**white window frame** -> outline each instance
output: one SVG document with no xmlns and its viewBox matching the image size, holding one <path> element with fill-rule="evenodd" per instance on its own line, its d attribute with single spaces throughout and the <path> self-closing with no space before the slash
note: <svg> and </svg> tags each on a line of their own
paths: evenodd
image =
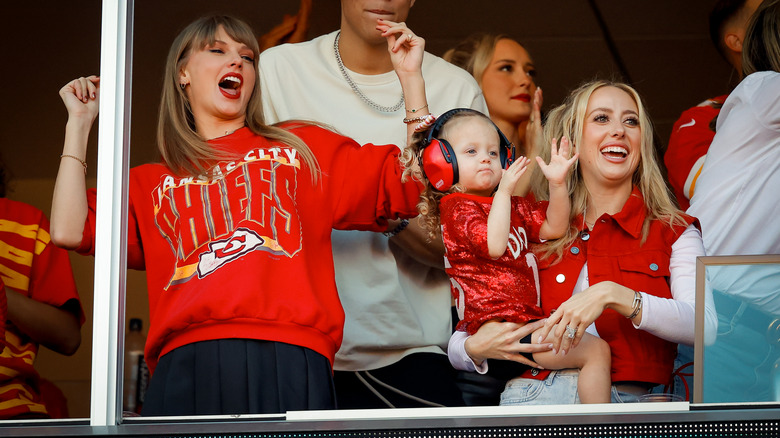
<svg viewBox="0 0 780 438">
<path fill-rule="evenodd" d="M 101 78 L 100 117 L 98 132 L 97 214 L 95 251 L 92 370 L 90 408 L 90 426 L 115 426 L 121 418 L 121 405 L 124 340 L 120 328 L 124 327 L 125 301 L 128 194 L 127 185 L 129 170 L 130 120 L 132 54 L 132 36 L 133 0 L 104 0 L 102 6 L 100 73 Z"/>
</svg>

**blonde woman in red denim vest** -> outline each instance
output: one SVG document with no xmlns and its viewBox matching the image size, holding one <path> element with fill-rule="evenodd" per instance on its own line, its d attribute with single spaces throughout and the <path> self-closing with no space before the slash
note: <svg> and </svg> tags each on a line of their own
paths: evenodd
<svg viewBox="0 0 780 438">
<path fill-rule="evenodd" d="M 555 325 L 553 349 L 561 355 L 575 348 L 585 332 L 599 336 L 609 343 L 612 353 L 612 402 L 635 401 L 671 379 L 677 343 L 693 344 L 694 334 L 695 259 L 705 254 L 697 221 L 677 209 L 665 184 L 654 154 L 651 123 L 639 95 L 629 85 L 596 80 L 586 84 L 571 93 L 566 102 L 551 112 L 545 126 L 545 138 L 550 139 L 565 135 L 574 140 L 574 149 L 580 156 L 570 180 L 572 208 L 567 236 L 536 248 L 539 259 L 542 307 L 550 315 L 545 323 L 548 331 Z M 470 338 L 455 334 L 450 343 L 450 357 L 455 367 L 485 372 L 488 358 L 518 359 L 517 324 L 495 323 L 484 327 Z M 576 372 L 546 372 L 531 369 L 507 383 L 500 404 L 558 404 L 579 402 L 576 393 Z M 709 305 L 706 320 L 711 333 L 716 321 Z M 545 188 L 535 183 L 537 198 L 546 199 Z"/>
</svg>

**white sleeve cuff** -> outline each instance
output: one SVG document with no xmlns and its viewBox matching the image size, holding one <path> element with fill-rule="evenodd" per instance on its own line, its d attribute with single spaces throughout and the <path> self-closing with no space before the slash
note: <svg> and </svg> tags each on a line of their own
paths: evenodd
<svg viewBox="0 0 780 438">
<path fill-rule="evenodd" d="M 465 342 L 469 336 L 466 332 L 460 331 L 455 331 L 451 337 L 448 344 L 448 357 L 452 366 L 456 369 L 464 371 L 475 372 L 475 371 L 480 374 L 485 374 L 488 370 L 487 359 L 478 367 L 466 352 L 465 349 Z"/>
</svg>

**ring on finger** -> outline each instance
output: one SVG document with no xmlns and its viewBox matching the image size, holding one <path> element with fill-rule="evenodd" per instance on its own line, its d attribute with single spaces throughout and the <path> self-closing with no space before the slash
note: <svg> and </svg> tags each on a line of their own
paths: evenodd
<svg viewBox="0 0 780 438">
<path fill-rule="evenodd" d="M 566 325 L 565 330 L 566 328 L 567 337 L 570 339 L 574 339 L 576 335 L 577 331 L 577 329 L 568 325 Z"/>
</svg>

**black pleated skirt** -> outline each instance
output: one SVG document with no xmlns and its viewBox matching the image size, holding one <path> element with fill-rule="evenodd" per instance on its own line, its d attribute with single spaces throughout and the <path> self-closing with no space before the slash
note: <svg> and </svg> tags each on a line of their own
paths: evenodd
<svg viewBox="0 0 780 438">
<path fill-rule="evenodd" d="M 331 366 L 327 358 L 307 348 L 278 342 L 237 339 L 222 339 L 194 343 L 180 347 L 168 353 L 161 358 L 152 377 L 144 402 L 142 416 L 170 416 L 280 413 L 293 410 L 335 409 L 335 398 Z"/>
</svg>

